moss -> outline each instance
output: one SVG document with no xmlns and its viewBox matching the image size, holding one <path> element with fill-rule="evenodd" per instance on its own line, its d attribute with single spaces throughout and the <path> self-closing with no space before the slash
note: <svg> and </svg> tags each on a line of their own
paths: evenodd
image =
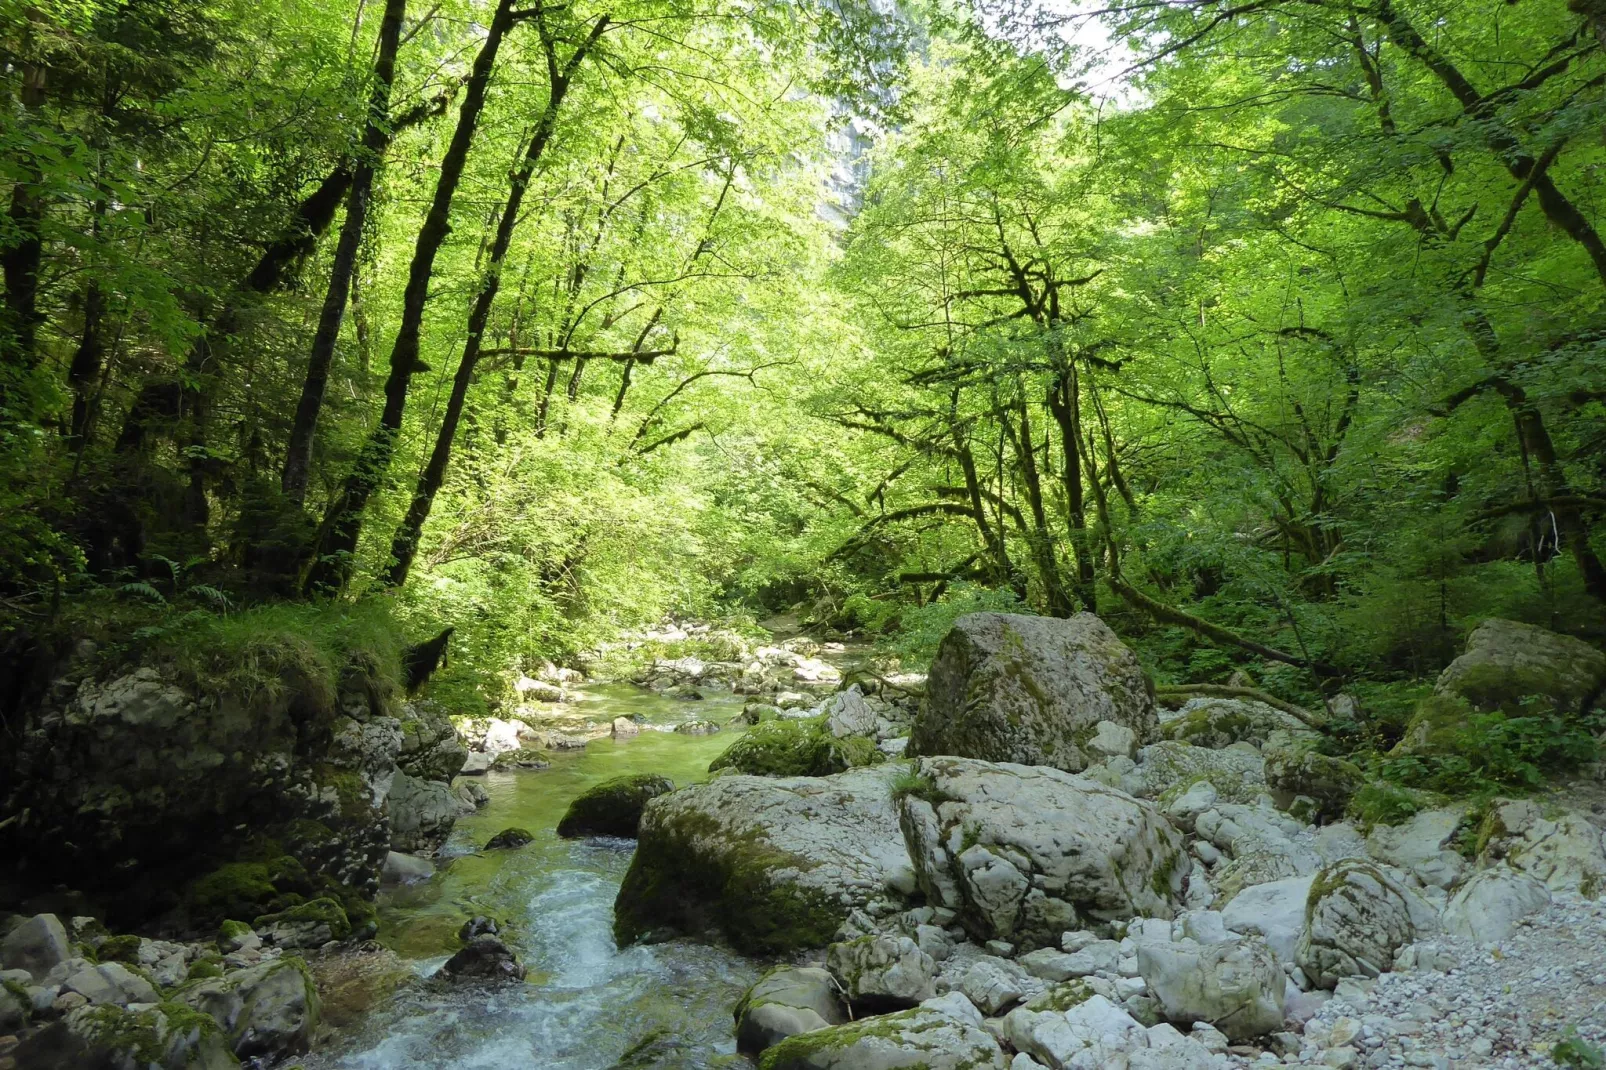
<svg viewBox="0 0 1606 1070">
<path fill-rule="evenodd" d="M 282 923 L 301 923 L 324 924 L 328 926 L 332 939 L 341 940 L 350 935 L 351 925 L 347 914 L 340 904 L 333 899 L 325 897 L 316 899 L 282 911 L 257 917 L 252 926 L 259 929 Z"/>
<path fill-rule="evenodd" d="M 254 931 L 249 924 L 236 920 L 226 920 L 219 926 L 218 939 L 219 944 L 231 943 L 249 935 Z"/>
<path fill-rule="evenodd" d="M 105 938 L 96 949 L 99 962 L 137 963 L 141 939 L 136 935 L 122 935 Z"/>
<path fill-rule="evenodd" d="M 18 981 L 10 980 L 5 980 L 0 986 L 15 999 L 22 1012 L 25 1025 L 32 1016 L 32 998 L 25 986 Z"/>
<path fill-rule="evenodd" d="M 133 1058 L 138 1065 L 167 1065 L 171 1037 L 192 1036 L 196 1039 L 190 1050 L 193 1061 L 206 1061 L 201 1049 L 210 1047 L 227 1058 L 227 1050 L 221 1028 L 212 1017 L 182 1003 L 165 1002 L 137 1013 L 109 1004 L 91 1008 L 80 1020 L 82 1031 L 97 1044 Z"/>
<path fill-rule="evenodd" d="M 190 890 L 190 899 L 194 908 L 205 915 L 235 916 L 258 913 L 274 904 L 279 893 L 270 879 L 268 865 L 263 862 L 236 862 L 226 864 L 194 882 Z"/>
<path fill-rule="evenodd" d="M 1184 864 L 1184 851 L 1178 850 L 1171 853 L 1158 865 L 1153 869 L 1151 877 L 1151 890 L 1162 899 L 1171 900 L 1175 894 L 1172 884 Z"/>
<path fill-rule="evenodd" d="M 1439 800 L 1430 793 L 1411 789 L 1385 782 L 1368 782 L 1351 797 L 1348 813 L 1367 832 L 1379 825 L 1396 825 L 1408 820 L 1417 813 L 1436 804 Z"/>
<path fill-rule="evenodd" d="M 1466 699 L 1456 694 L 1430 694 L 1418 702 L 1393 753 L 1397 755 L 1433 753 L 1453 748 L 1459 731 L 1470 719 L 1474 711 Z"/>
<path fill-rule="evenodd" d="M 191 964 L 186 974 L 186 982 L 192 982 L 209 978 L 221 977 L 224 973 L 221 957 L 208 955 L 200 958 Z"/>
<path fill-rule="evenodd" d="M 735 742 L 709 765 L 710 773 L 729 768 L 745 774 L 768 776 L 824 776 L 860 766 L 878 764 L 886 759 L 871 741 L 863 737 L 836 738 L 827 730 L 824 717 L 806 719 L 769 721 L 759 724 Z"/>
<path fill-rule="evenodd" d="M 556 827 L 558 836 L 610 835 L 631 838 L 635 837 L 645 806 L 653 799 L 674 789 L 674 783 L 667 778 L 654 774 L 638 774 L 611 779 L 596 785 L 575 798 Z"/>
</svg>

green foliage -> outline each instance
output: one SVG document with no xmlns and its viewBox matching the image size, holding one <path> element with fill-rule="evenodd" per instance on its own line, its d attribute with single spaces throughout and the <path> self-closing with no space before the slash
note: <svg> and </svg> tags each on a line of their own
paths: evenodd
<svg viewBox="0 0 1606 1070">
<path fill-rule="evenodd" d="M 1569 1026 L 1564 1032 L 1562 1037 L 1551 1049 L 1551 1059 L 1558 1066 L 1576 1070 L 1599 1070 L 1606 1065 L 1606 1054 L 1598 1045 L 1579 1035 L 1575 1027 Z"/>
<path fill-rule="evenodd" d="M 1396 783 L 1460 796 L 1496 790 L 1536 790 L 1543 787 L 1549 777 L 1579 768 L 1598 757 L 1599 746 L 1590 726 L 1555 712 L 1546 699 L 1530 699 L 1514 710 L 1482 713 L 1465 711 L 1464 718 L 1438 728 L 1426 747 L 1382 758 L 1377 764 L 1381 775 Z"/>
<path fill-rule="evenodd" d="M 898 636 L 888 645 L 911 669 L 924 669 L 935 655 L 941 640 L 960 616 L 976 612 L 1020 612 L 1023 608 L 1012 591 L 996 590 L 973 584 L 957 584 L 938 601 L 904 610 Z"/>
<path fill-rule="evenodd" d="M 823 717 L 810 719 L 765 721 L 753 727 L 710 763 L 709 772 L 727 769 L 743 774 L 766 776 L 824 776 L 861 766 L 878 764 L 886 760 L 873 741 L 862 737 L 835 738 L 827 728 Z"/>
</svg>

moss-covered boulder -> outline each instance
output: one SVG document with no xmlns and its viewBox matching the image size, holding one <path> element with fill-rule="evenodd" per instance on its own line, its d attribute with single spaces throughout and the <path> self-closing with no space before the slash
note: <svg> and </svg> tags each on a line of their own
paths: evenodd
<svg viewBox="0 0 1606 1070">
<path fill-rule="evenodd" d="M 351 925 L 347 914 L 340 903 L 331 898 L 319 898 L 283 911 L 257 917 L 253 923 L 253 929 L 265 940 L 279 947 L 290 948 L 315 948 L 334 940 L 343 940 L 351 934 Z"/>
<path fill-rule="evenodd" d="M 838 738 L 831 733 L 823 716 L 809 719 L 765 721 L 755 726 L 710 764 L 710 772 L 729 769 L 742 774 L 761 776 L 825 776 L 862 766 L 878 764 L 886 759 L 872 739 L 861 737 Z"/>
<path fill-rule="evenodd" d="M 875 1016 L 790 1037 L 767 1050 L 759 1061 L 760 1070 L 845 1070 L 849 1068 L 920 1068 L 924 1070 L 1005 1070 L 1011 1062 L 983 1023 L 979 1012 L 963 1013 L 969 1003 L 956 994 L 941 1001 L 941 1006 L 923 1006 L 893 1014 Z"/>
<path fill-rule="evenodd" d="M 1345 977 L 1375 977 L 1391 968 L 1396 953 L 1404 946 L 1440 931 L 1439 913 L 1424 899 L 1370 862 L 1347 858 L 1324 868 L 1315 876 L 1307 898 L 1305 927 L 1295 953 L 1297 963 L 1316 986 L 1329 989 Z"/>
<path fill-rule="evenodd" d="M 1250 747 L 1207 748 L 1176 740 L 1165 740 L 1143 748 L 1139 753 L 1139 765 L 1135 775 L 1142 781 L 1144 795 L 1168 803 L 1199 782 L 1208 782 L 1215 788 L 1221 801 L 1232 803 L 1250 803 L 1268 791 L 1264 759 Z"/>
<path fill-rule="evenodd" d="M 534 840 L 534 834 L 524 828 L 516 827 L 510 827 L 492 836 L 485 845 L 485 850 L 503 850 L 520 848 L 527 845 Z"/>
<path fill-rule="evenodd" d="M 1224 748 L 1238 742 L 1247 742 L 1262 747 L 1275 732 L 1286 732 L 1296 737 L 1315 737 L 1315 733 L 1293 715 L 1260 702 L 1231 698 L 1204 697 L 1191 699 L 1175 712 L 1161 712 L 1159 729 L 1161 737 L 1206 748 Z"/>
<path fill-rule="evenodd" d="M 1086 612 L 1067 619 L 978 612 L 960 617 L 941 643 L 927 679 L 927 697 L 912 725 L 909 755 L 948 755 L 1052 767 L 1078 773 L 1099 758 L 1086 747 L 1102 720 L 1133 730 L 1141 744 L 1153 740 L 1158 730 L 1152 690 L 1135 654 L 1097 617 Z"/>
<path fill-rule="evenodd" d="M 398 714 L 401 736 L 401 745 L 397 760 L 398 767 L 409 775 L 426 780 L 449 781 L 461 771 L 468 753 L 446 713 L 432 702 L 417 701 L 401 705 Z"/>
<path fill-rule="evenodd" d="M 1527 696 L 1544 696 L 1566 713 L 1580 713 L 1599 703 L 1606 689 L 1606 654 L 1580 640 L 1521 622 L 1493 618 L 1484 621 L 1470 634 L 1465 651 L 1444 670 L 1435 685 L 1435 693 L 1461 696 L 1476 708 L 1483 711 L 1519 706 Z"/>
<path fill-rule="evenodd" d="M 750 988 L 734 1010 L 738 1051 L 756 1055 L 788 1037 L 842 1023 L 846 1017 L 831 974 L 823 968 L 782 965 L 772 969 Z"/>
<path fill-rule="evenodd" d="M 241 1058 L 264 1059 L 271 1062 L 308 1051 L 321 1020 L 321 1007 L 316 984 L 303 959 L 287 956 L 187 985 L 176 997 L 179 1002 L 208 1016 L 222 1029 L 233 1053 Z"/>
<path fill-rule="evenodd" d="M 575 798 L 556 827 L 557 835 L 567 838 L 594 835 L 635 838 L 643 812 L 650 800 L 675 790 L 671 779 L 655 774 L 635 774 L 609 780 L 594 786 Z"/>
<path fill-rule="evenodd" d="M 206 918 L 253 917 L 299 905 L 313 892 L 313 884 L 304 866 L 295 857 L 276 856 L 265 861 L 247 861 L 227 863 L 200 877 L 190 886 L 188 897 L 192 915 Z"/>
<path fill-rule="evenodd" d="M 240 1065 L 228 1046 L 224 1032 L 211 1017 L 181 1003 L 161 1003 L 136 1011 L 109 1004 L 81 1007 L 68 1013 L 65 1018 L 27 1037 L 13 1053 L 17 1065 L 32 1070 L 81 1070 L 86 1067 L 138 1067 L 142 1070 L 228 1070 Z"/>
<path fill-rule="evenodd" d="M 1365 773 L 1351 761 L 1322 754 L 1303 742 L 1284 740 L 1265 749 L 1264 766 L 1266 781 L 1274 798 L 1285 808 L 1301 795 L 1315 802 L 1314 818 L 1326 820 L 1341 817 L 1348 808 L 1352 797 L 1366 782 Z"/>
<path fill-rule="evenodd" d="M 877 899 L 898 903 L 915 890 L 914 876 L 898 825 L 892 783 L 908 768 L 899 764 L 851 770 L 828 777 L 775 778 L 729 775 L 652 799 L 642 816 L 638 848 L 615 902 L 615 934 L 621 945 L 665 935 L 719 932 L 742 952 L 768 955 L 826 946 L 850 911 Z"/>
</svg>

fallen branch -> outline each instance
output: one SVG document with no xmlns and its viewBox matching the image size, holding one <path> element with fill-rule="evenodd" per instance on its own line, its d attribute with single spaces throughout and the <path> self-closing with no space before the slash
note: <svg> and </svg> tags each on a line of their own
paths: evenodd
<svg viewBox="0 0 1606 1070">
<path fill-rule="evenodd" d="M 1155 688 L 1157 700 L 1173 697 L 1200 696 L 1244 699 L 1259 702 L 1289 714 L 1313 729 L 1321 730 L 1326 727 L 1326 719 L 1300 706 L 1284 701 L 1269 693 L 1257 688 L 1210 684 L 1187 684 Z"/>
</svg>

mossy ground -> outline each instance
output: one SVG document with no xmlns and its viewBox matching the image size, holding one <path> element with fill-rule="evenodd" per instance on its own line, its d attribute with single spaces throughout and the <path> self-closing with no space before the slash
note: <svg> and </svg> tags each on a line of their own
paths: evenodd
<svg viewBox="0 0 1606 1070">
<path fill-rule="evenodd" d="M 873 741 L 862 737 L 836 738 L 827 730 L 824 717 L 794 720 L 779 720 L 760 723 L 735 742 L 708 766 L 710 773 L 729 768 L 744 774 L 767 776 L 824 776 L 861 766 L 878 764 L 886 760 Z"/>
</svg>

